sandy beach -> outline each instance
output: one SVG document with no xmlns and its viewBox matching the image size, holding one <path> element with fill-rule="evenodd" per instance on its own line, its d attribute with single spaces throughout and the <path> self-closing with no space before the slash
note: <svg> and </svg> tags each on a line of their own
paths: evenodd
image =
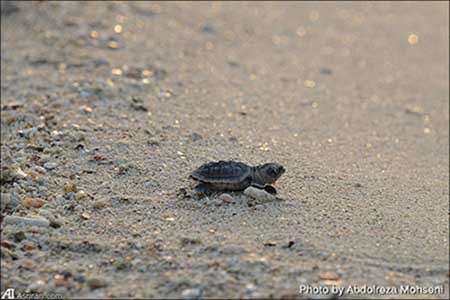
<svg viewBox="0 0 450 300">
<path fill-rule="evenodd" d="M 342 298 L 448 299 L 449 290 L 449 2 L 106 2 L 2 2 L 1 34 L 1 292 L 45 294 L 70 298 L 248 298 L 331 299 L 340 297 L 325 289 L 346 288 Z M 190 172 L 205 162 L 231 159 L 253 165 L 278 161 L 287 171 L 275 184 L 281 201 L 251 203 L 243 192 L 230 192 L 226 202 L 220 193 L 201 199 L 188 197 Z"/>
</svg>

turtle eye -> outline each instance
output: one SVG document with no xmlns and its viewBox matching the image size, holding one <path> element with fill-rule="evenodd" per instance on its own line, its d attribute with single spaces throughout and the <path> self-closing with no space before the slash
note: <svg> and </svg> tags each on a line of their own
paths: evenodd
<svg viewBox="0 0 450 300">
<path fill-rule="evenodd" d="M 270 168 L 270 174 L 275 175 L 277 174 L 276 170 L 272 168 L 271 170 Z"/>
</svg>

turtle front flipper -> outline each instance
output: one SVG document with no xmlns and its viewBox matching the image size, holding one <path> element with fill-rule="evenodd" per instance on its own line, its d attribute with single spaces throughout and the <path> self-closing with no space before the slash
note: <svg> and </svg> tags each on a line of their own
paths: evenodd
<svg viewBox="0 0 450 300">
<path fill-rule="evenodd" d="M 252 185 L 251 186 L 256 188 L 264 190 L 269 193 L 274 195 L 277 194 L 277 191 L 275 187 L 271 185 L 263 185 L 256 183 L 252 183 Z"/>
<path fill-rule="evenodd" d="M 276 195 L 277 193 L 277 191 L 275 187 L 271 185 L 265 185 L 263 189 L 267 192 L 271 194 Z"/>
<path fill-rule="evenodd" d="M 255 182 L 253 182 L 252 181 L 251 186 L 259 189 L 264 189 L 265 186 Z"/>
</svg>

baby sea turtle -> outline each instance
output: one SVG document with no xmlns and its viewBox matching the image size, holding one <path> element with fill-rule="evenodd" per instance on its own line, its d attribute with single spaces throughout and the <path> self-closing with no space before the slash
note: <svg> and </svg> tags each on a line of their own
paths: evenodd
<svg viewBox="0 0 450 300">
<path fill-rule="evenodd" d="M 285 168 L 277 163 L 268 163 L 255 166 L 250 166 L 241 162 L 229 161 L 219 161 L 204 164 L 191 173 L 190 178 L 191 178 L 199 182 L 194 188 L 198 194 L 207 194 L 214 191 L 238 191 L 245 190 L 247 187 L 252 186 L 263 189 L 274 194 L 276 193 L 276 189 L 271 185 L 285 172 Z"/>
</svg>

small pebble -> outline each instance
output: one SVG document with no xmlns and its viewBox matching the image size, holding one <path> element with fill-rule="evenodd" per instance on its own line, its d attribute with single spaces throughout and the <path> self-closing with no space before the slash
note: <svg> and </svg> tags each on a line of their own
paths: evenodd
<svg viewBox="0 0 450 300">
<path fill-rule="evenodd" d="M 14 241 L 19 243 L 20 242 L 26 239 L 27 238 L 24 232 L 22 231 L 18 231 L 13 234 L 13 239 Z"/>
<path fill-rule="evenodd" d="M 107 202 L 104 200 L 97 200 L 99 201 L 95 201 L 93 204 L 93 208 L 98 209 L 99 209 L 103 208 L 107 206 Z"/>
<path fill-rule="evenodd" d="M 319 278 L 322 280 L 330 280 L 334 281 L 339 280 L 339 275 L 334 272 L 322 272 L 319 274 Z"/>
<path fill-rule="evenodd" d="M 63 189 L 64 193 L 72 192 L 76 193 L 78 191 L 77 186 L 75 183 L 67 182 L 65 183 L 64 184 Z"/>
<path fill-rule="evenodd" d="M 75 194 L 75 199 L 77 200 L 81 200 L 87 197 L 87 193 L 81 190 L 79 191 Z"/>
<path fill-rule="evenodd" d="M 80 283 L 84 283 L 86 280 L 85 276 L 82 274 L 77 274 L 73 275 L 73 280 Z"/>
<path fill-rule="evenodd" d="M 14 193 L 1 193 L 0 197 L 1 201 L 0 202 L 2 211 L 8 208 L 9 209 L 13 209 L 17 207 L 17 206 L 21 204 L 20 198 Z"/>
<path fill-rule="evenodd" d="M 18 131 L 19 135 L 19 136 L 23 137 L 30 138 L 34 136 L 35 136 L 38 131 L 38 128 L 36 127 L 31 127 L 33 128 L 29 128 L 21 130 Z"/>
<path fill-rule="evenodd" d="M 67 282 L 66 278 L 62 275 L 60 274 L 58 274 L 54 276 L 54 278 L 55 286 L 59 287 L 60 286 L 66 286 L 68 282 Z"/>
<path fill-rule="evenodd" d="M 12 170 L 10 175 L 13 180 L 21 179 L 25 179 L 28 175 L 19 167 L 16 168 Z"/>
<path fill-rule="evenodd" d="M 12 249 L 16 248 L 16 244 L 10 241 L 6 240 L 2 240 L 0 244 L 2 248 Z"/>
<path fill-rule="evenodd" d="M 28 286 L 26 290 L 30 292 L 38 293 L 42 293 L 45 289 L 47 285 L 44 280 L 39 279 L 29 285 Z"/>
<path fill-rule="evenodd" d="M 1 255 L 2 259 L 5 258 L 8 258 L 9 257 L 13 259 L 18 259 L 18 255 L 14 252 L 8 249 L 4 248 L 3 248 L 1 252 Z M 3 260 L 2 261 L 3 264 Z"/>
<path fill-rule="evenodd" d="M 181 298 L 184 299 L 198 299 L 200 298 L 202 294 L 202 290 L 198 288 L 190 288 L 192 289 L 187 289 L 182 292 L 181 294 Z"/>
<path fill-rule="evenodd" d="M 264 203 L 276 201 L 278 199 L 272 194 L 268 193 L 264 190 L 259 189 L 254 187 L 247 187 L 249 188 L 245 189 L 244 194 L 254 199 L 259 203 Z"/>
<path fill-rule="evenodd" d="M 23 259 L 22 262 L 21 266 L 25 269 L 30 270 L 32 270 L 36 268 L 36 265 L 33 260 L 29 259 L 25 258 L 27 259 Z"/>
<path fill-rule="evenodd" d="M 20 224 L 28 226 L 47 227 L 49 227 L 50 223 L 48 220 L 40 217 L 38 218 L 21 217 L 15 216 L 6 216 L 4 219 L 4 224 L 11 224 L 16 225 Z"/>
<path fill-rule="evenodd" d="M 38 198 L 25 197 L 22 202 L 22 204 L 25 208 L 29 209 L 30 208 L 39 208 L 46 204 L 48 202 L 42 199 Z"/>
<path fill-rule="evenodd" d="M 36 246 L 34 242 L 30 241 L 24 241 L 22 247 L 22 249 L 28 251 L 36 249 Z"/>
<path fill-rule="evenodd" d="M 87 284 L 89 287 L 89 288 L 93 290 L 94 289 L 102 288 L 108 286 L 108 285 L 107 281 L 101 278 L 91 278 L 87 280 Z"/>
<path fill-rule="evenodd" d="M 218 199 L 219 199 L 223 202 L 228 204 L 236 202 L 235 201 L 235 200 L 230 194 L 224 193 L 220 195 Z"/>
<path fill-rule="evenodd" d="M 58 167 L 58 164 L 54 162 L 47 162 L 43 165 L 46 169 L 50 170 L 54 169 Z"/>
<path fill-rule="evenodd" d="M 276 243 L 274 242 L 266 242 L 265 241 L 264 246 L 269 247 L 275 247 L 276 245 Z"/>
<path fill-rule="evenodd" d="M 193 132 L 195 133 L 192 133 L 190 137 L 193 142 L 195 142 L 203 139 L 203 138 L 200 134 Z"/>
<path fill-rule="evenodd" d="M 224 202 L 220 199 L 213 199 L 212 201 L 211 199 L 211 204 L 215 205 L 216 206 L 221 206 L 223 203 Z"/>
<path fill-rule="evenodd" d="M 93 62 L 95 65 L 96 66 L 108 65 L 110 64 L 109 60 L 105 57 L 98 57 L 94 59 Z"/>
</svg>

